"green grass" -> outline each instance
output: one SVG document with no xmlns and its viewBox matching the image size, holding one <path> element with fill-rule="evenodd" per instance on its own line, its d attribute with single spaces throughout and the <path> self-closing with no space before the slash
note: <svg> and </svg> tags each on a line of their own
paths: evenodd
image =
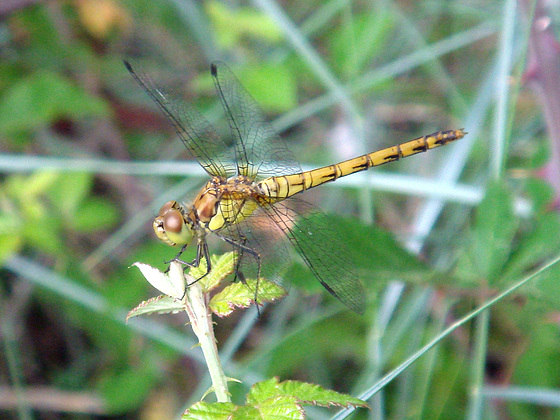
<svg viewBox="0 0 560 420">
<path fill-rule="evenodd" d="M 0 27 L 0 224 L 0 320 L 3 351 L 0 355 L 0 384 L 9 397 L 0 410 L 5 418 L 136 418 L 161 404 L 160 418 L 172 418 L 200 399 L 210 385 L 200 350 L 181 316 L 150 317 L 123 323 L 128 310 L 156 293 L 130 265 L 137 261 L 161 267 L 176 251 L 156 241 L 150 229 L 153 218 L 164 201 L 192 197 L 207 178 L 121 63 L 123 57 L 142 55 L 156 81 L 176 88 L 213 123 L 225 129 L 223 115 L 210 79 L 209 63 L 224 59 L 252 94 L 306 169 L 332 163 L 442 129 L 465 128 L 469 135 L 455 144 L 328 184 L 304 196 L 328 213 L 345 239 L 368 292 L 367 314 L 358 317 L 329 296 L 297 260 L 285 275 L 294 284 L 284 301 L 267 307 L 258 319 L 255 307 L 228 318 L 214 320 L 225 374 L 243 381 L 230 387 L 234 401 L 241 402 L 253 383 L 272 377 L 305 381 L 367 399 L 375 418 L 560 418 L 559 336 L 555 316 L 559 307 L 557 266 L 538 271 L 559 256 L 558 180 L 539 169 L 548 164 L 550 175 L 560 163 L 551 151 L 558 145 L 555 106 L 558 71 L 533 45 L 550 45 L 547 31 L 530 36 L 528 23 L 534 12 L 513 1 L 475 2 L 434 0 L 419 2 L 278 2 L 263 0 L 245 3 L 136 0 L 105 3 L 107 14 L 97 15 L 101 4 L 48 2 L 10 11 Z M 307 409 L 310 418 L 330 418 L 337 410 Z M 80 395 L 91 403 L 77 410 L 68 403 Z M 212 252 L 221 253 L 227 248 L 218 241 L 210 243 Z M 506 296 L 478 314 L 485 304 L 505 291 Z M 56 407 L 45 407 L 36 395 L 47 395 Z M 367 418 L 368 412 L 360 408 L 351 418 Z"/>
</svg>

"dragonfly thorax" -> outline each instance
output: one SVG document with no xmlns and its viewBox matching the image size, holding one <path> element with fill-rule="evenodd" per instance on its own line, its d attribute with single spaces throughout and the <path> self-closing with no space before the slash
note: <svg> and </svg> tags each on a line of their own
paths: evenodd
<svg viewBox="0 0 560 420">
<path fill-rule="evenodd" d="M 239 175 L 230 178 L 218 177 L 214 177 L 203 187 L 194 201 L 190 212 L 188 218 L 201 225 L 209 232 L 216 232 L 227 226 L 234 224 L 241 221 L 250 215 L 258 207 L 257 200 L 261 195 L 261 191 L 257 184 L 247 177 Z"/>
<path fill-rule="evenodd" d="M 235 176 L 230 178 L 214 177 L 199 191 L 188 211 L 176 201 L 169 201 L 163 205 L 153 223 L 154 232 L 159 239 L 172 246 L 181 246 L 189 244 L 195 235 L 195 231 L 199 231 L 199 234 L 204 235 L 203 230 L 207 232 L 217 232 L 226 227 L 242 221 L 253 213 L 259 205 L 259 203 L 263 204 L 264 198 L 261 187 L 249 178 L 244 176 Z"/>
</svg>

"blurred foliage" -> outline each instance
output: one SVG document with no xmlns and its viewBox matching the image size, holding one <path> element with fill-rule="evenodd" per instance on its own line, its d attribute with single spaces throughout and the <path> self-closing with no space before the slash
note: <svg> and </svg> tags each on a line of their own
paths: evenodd
<svg viewBox="0 0 560 420">
<path fill-rule="evenodd" d="M 251 7 L 239 7 L 234 9 L 223 3 L 215 1 L 210 1 L 206 3 L 206 9 L 209 18 L 213 23 L 218 44 L 224 48 L 233 48 L 243 42 L 244 38 L 249 39 L 253 39 L 259 42 L 263 42 L 278 43 L 282 41 L 282 33 L 271 18 Z"/>
<path fill-rule="evenodd" d="M 158 83 L 177 87 L 186 100 L 226 130 L 208 70 L 210 61 L 225 60 L 270 117 L 276 124 L 300 162 L 327 164 L 345 153 L 356 154 L 441 129 L 462 127 L 493 66 L 503 17 L 503 2 L 434 1 L 430 2 L 276 2 L 283 13 L 258 9 L 248 2 L 154 2 L 150 0 L 55 0 L 46 2 L 8 2 L 0 7 L 0 161 L 3 172 L 0 185 L 0 321 L 4 351 L 0 359 L 1 385 L 14 396 L 12 404 L 0 407 L 1 418 L 21 418 L 26 410 L 38 418 L 164 418 L 199 399 L 208 386 L 193 347 L 179 351 L 162 337 L 123 323 L 126 312 L 138 302 L 156 294 L 129 265 L 139 261 L 163 267 L 177 251 L 155 241 L 151 231 L 152 217 L 164 201 L 177 198 L 177 173 L 167 176 L 125 165 L 134 161 L 190 160 L 172 129 L 122 66 L 122 57 L 144 58 Z M 239 333 L 247 320 L 238 314 L 218 322 L 219 345 L 237 350 L 224 368 L 244 383 L 232 386 L 233 399 L 241 404 L 253 383 L 262 378 L 298 379 L 356 395 L 408 357 L 449 323 L 530 273 L 560 252 L 560 220 L 554 206 L 556 193 L 537 172 L 551 156 L 541 110 L 530 91 L 520 89 L 506 121 L 511 144 L 501 181 L 486 180 L 493 116 L 481 115 L 480 134 L 463 140 L 475 142 L 461 181 L 485 189 L 484 199 L 472 207 L 461 202 L 449 205 L 425 242 L 421 258 L 405 249 L 419 205 L 416 198 L 364 189 L 323 188 L 306 193 L 306 200 L 324 203 L 329 222 L 346 243 L 369 294 L 366 316 L 348 313 L 315 281 L 300 260 L 294 260 L 285 275 L 294 286 L 285 301 L 267 308 L 249 331 Z M 560 386 L 558 324 L 560 268 L 555 267 L 491 310 L 485 374 L 487 383 L 554 390 Z M 472 332 L 462 327 L 384 389 L 386 418 L 455 418 L 463 416 L 471 396 L 470 367 L 474 365 Z M 503 400 L 486 408 L 497 418 L 558 418 L 555 407 Z M 419 160 L 397 163 L 381 170 L 432 176 L 445 154 L 435 150 Z M 16 394 L 41 386 L 54 391 L 59 407 L 46 409 L 31 398 L 26 405 L 17 403 Z M 66 290 L 39 286 L 26 271 L 40 266 L 39 278 L 54 274 L 68 281 Z M 184 332 L 183 319 L 153 317 L 163 331 Z M 197 173 L 189 173 L 189 197 L 204 183 Z M 92 403 L 76 410 L 69 402 L 79 394 Z M 458 43 L 444 55 L 425 46 Z M 375 226 L 356 221 L 373 219 L 368 199 L 374 196 Z M 222 241 L 210 242 L 212 253 L 229 249 Z M 401 294 L 387 285 L 398 281 L 407 286 Z M 341 91 L 350 97 L 351 110 L 339 99 Z M 530 211 L 519 211 L 521 199 L 530 205 Z M 518 61 L 515 74 L 521 74 L 524 62 Z M 287 16 L 297 32 L 284 25 Z M 44 157 L 40 170 L 32 163 Z"/>
</svg>

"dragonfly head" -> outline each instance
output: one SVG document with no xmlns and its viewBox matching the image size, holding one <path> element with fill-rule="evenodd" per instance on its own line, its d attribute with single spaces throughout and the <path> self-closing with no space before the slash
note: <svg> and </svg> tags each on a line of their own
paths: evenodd
<svg viewBox="0 0 560 420">
<path fill-rule="evenodd" d="M 186 245 L 190 243 L 193 237 L 193 230 L 190 223 L 189 224 L 184 215 L 184 211 L 181 205 L 175 201 L 169 201 L 163 205 L 153 223 L 153 228 L 155 233 L 158 238 L 167 244 L 173 246 L 181 245 Z"/>
</svg>

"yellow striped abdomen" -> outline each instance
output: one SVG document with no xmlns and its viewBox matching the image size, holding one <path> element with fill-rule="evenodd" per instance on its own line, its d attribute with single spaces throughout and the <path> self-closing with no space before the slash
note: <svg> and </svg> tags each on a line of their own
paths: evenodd
<svg viewBox="0 0 560 420">
<path fill-rule="evenodd" d="M 366 170 L 372 167 L 377 166 L 432 149 L 462 138 L 466 134 L 462 129 L 457 130 L 441 131 L 415 139 L 405 143 L 360 156 L 346 161 L 305 172 L 289 175 L 268 178 L 260 182 L 259 185 L 267 197 L 280 200 L 289 197 L 306 190 L 354 173 Z"/>
</svg>

